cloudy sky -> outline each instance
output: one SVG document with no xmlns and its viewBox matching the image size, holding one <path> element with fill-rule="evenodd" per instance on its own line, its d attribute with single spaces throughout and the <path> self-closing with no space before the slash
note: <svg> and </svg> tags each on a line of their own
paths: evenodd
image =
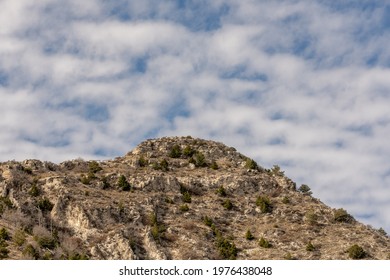
<svg viewBox="0 0 390 280">
<path fill-rule="evenodd" d="M 390 232 L 390 6 L 389 0 L 331 1 L 282 0 L 278 1 L 232 0 L 165 0 L 82 0 L 0 0 L 0 161 L 35 158 L 57 162 L 78 157 L 100 159 L 123 155 L 144 139 L 174 135 L 190 135 L 220 141 L 253 158 L 261 165 L 268 168 L 277 163 L 299 185 L 306 182 L 317 197 L 334 208 L 343 207 L 361 221 Z"/>
</svg>

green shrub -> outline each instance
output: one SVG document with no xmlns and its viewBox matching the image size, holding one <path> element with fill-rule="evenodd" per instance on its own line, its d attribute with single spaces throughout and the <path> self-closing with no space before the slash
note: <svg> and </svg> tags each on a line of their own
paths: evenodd
<svg viewBox="0 0 390 280">
<path fill-rule="evenodd" d="M 207 216 L 204 216 L 203 219 L 204 224 L 210 227 L 214 224 L 213 223 L 212 219 Z"/>
<path fill-rule="evenodd" d="M 33 184 L 28 193 L 30 193 L 28 194 L 34 197 L 36 197 L 40 195 L 40 190 L 36 184 Z"/>
<path fill-rule="evenodd" d="M 290 201 L 289 197 L 285 196 L 284 196 L 282 200 L 282 203 L 287 204 L 291 203 L 290 202 Z"/>
<path fill-rule="evenodd" d="M 347 211 L 342 208 L 341 208 L 334 211 L 334 221 L 337 222 L 350 223 L 354 221 L 354 219 L 351 215 L 347 213 Z"/>
<path fill-rule="evenodd" d="M 216 190 L 216 194 L 217 194 L 224 197 L 227 195 L 225 188 L 222 186 L 221 186 Z"/>
<path fill-rule="evenodd" d="M 298 189 L 298 191 L 304 194 L 311 195 L 312 195 L 312 192 L 309 186 L 305 184 L 302 184 Z"/>
<path fill-rule="evenodd" d="M 26 256 L 30 257 L 34 259 L 38 259 L 39 258 L 39 254 L 33 245 L 29 244 L 25 247 L 25 248 L 22 253 L 23 253 L 24 256 Z"/>
<path fill-rule="evenodd" d="M 151 233 L 153 238 L 155 239 L 153 240 L 158 240 L 160 237 L 160 233 L 159 226 L 156 224 L 154 224 L 151 229 Z"/>
<path fill-rule="evenodd" d="M 49 212 L 53 209 L 54 205 L 48 198 L 45 197 L 43 198 L 42 199 L 38 201 L 38 203 L 37 207 L 43 212 Z"/>
<path fill-rule="evenodd" d="M 91 178 L 87 175 L 82 174 L 80 178 L 80 182 L 85 185 L 89 185 L 91 182 Z"/>
<path fill-rule="evenodd" d="M 233 208 L 233 205 L 230 199 L 227 199 L 223 201 L 222 205 L 225 209 L 230 210 Z"/>
<path fill-rule="evenodd" d="M 26 241 L 26 235 L 23 230 L 17 230 L 14 234 L 12 239 L 14 243 L 18 245 L 18 246 L 22 246 Z"/>
<path fill-rule="evenodd" d="M 123 175 L 121 175 L 118 179 L 118 180 L 117 184 L 119 188 L 123 191 L 129 191 L 131 190 L 131 186 L 130 185 L 126 179 L 127 178 Z"/>
<path fill-rule="evenodd" d="M 171 149 L 169 155 L 172 158 L 180 158 L 182 154 L 182 153 L 181 149 L 179 145 L 174 145 Z"/>
<path fill-rule="evenodd" d="M 198 167 L 206 167 L 207 165 L 205 157 L 203 153 L 199 152 L 198 151 L 195 155 L 195 166 Z"/>
<path fill-rule="evenodd" d="M 143 157 L 145 156 L 140 156 L 140 158 L 138 160 L 138 165 L 141 167 L 145 167 L 149 164 L 148 160 Z"/>
<path fill-rule="evenodd" d="M 354 244 L 348 249 L 348 253 L 350 258 L 355 260 L 360 259 L 361 259 L 365 258 L 367 254 L 362 247 L 356 244 Z"/>
<path fill-rule="evenodd" d="M 378 232 L 382 235 L 387 236 L 387 233 L 382 227 L 378 229 Z"/>
<path fill-rule="evenodd" d="M 312 225 L 316 225 L 318 220 L 318 216 L 315 214 L 313 210 L 309 210 L 306 214 L 305 216 L 308 223 L 308 224 Z"/>
<path fill-rule="evenodd" d="M 183 155 L 188 158 L 192 157 L 195 153 L 195 152 L 190 146 L 186 146 L 183 151 Z"/>
<path fill-rule="evenodd" d="M 169 170 L 168 165 L 169 165 L 167 160 L 166 159 L 162 159 L 159 163 L 155 162 L 153 163 L 152 167 L 154 170 L 158 170 L 167 171 Z"/>
<path fill-rule="evenodd" d="M 251 232 L 252 231 L 248 230 L 247 231 L 245 235 L 245 238 L 248 240 L 253 240 L 254 238 L 254 237 Z"/>
<path fill-rule="evenodd" d="M 4 259 L 8 258 L 9 250 L 7 249 L 7 245 L 8 246 L 4 240 L 0 240 L 0 260 L 3 259 Z"/>
<path fill-rule="evenodd" d="M 0 197 L 0 215 L 2 212 L 1 210 L 4 210 L 6 208 L 13 208 L 14 206 L 10 199 L 8 198 L 10 197 Z"/>
<path fill-rule="evenodd" d="M 217 162 L 213 160 L 210 165 L 210 168 L 214 170 L 218 170 L 219 168 L 217 163 L 215 163 Z"/>
<path fill-rule="evenodd" d="M 164 159 L 162 159 L 159 164 L 161 170 L 164 171 L 168 171 L 168 162 Z"/>
<path fill-rule="evenodd" d="M 273 169 L 272 167 L 271 172 L 273 175 L 280 176 L 284 176 L 284 171 L 281 171 L 281 170 L 280 166 L 276 165 L 273 165 Z"/>
<path fill-rule="evenodd" d="M 103 190 L 107 189 L 111 187 L 107 177 L 105 175 L 101 180 L 102 184 L 102 188 Z"/>
<path fill-rule="evenodd" d="M 307 245 L 306 246 L 306 251 L 314 251 L 315 249 L 314 245 L 309 241 Z"/>
<path fill-rule="evenodd" d="M 33 173 L 32 169 L 29 167 L 27 167 L 21 166 L 21 170 L 26 173 L 30 175 Z"/>
<path fill-rule="evenodd" d="M 221 236 L 220 236 L 218 237 L 217 238 L 217 247 L 222 258 L 225 259 L 232 260 L 236 259 L 238 251 L 234 243 L 229 241 Z"/>
<path fill-rule="evenodd" d="M 269 241 L 268 241 L 262 237 L 261 238 L 258 243 L 260 247 L 267 248 L 271 248 L 272 246 Z"/>
<path fill-rule="evenodd" d="M 253 159 L 247 158 L 245 164 L 245 168 L 254 170 L 258 169 L 258 165 L 257 164 Z"/>
<path fill-rule="evenodd" d="M 155 212 L 153 212 L 149 214 L 148 219 L 149 224 L 152 225 L 158 224 L 157 216 Z"/>
<path fill-rule="evenodd" d="M 48 236 L 36 236 L 34 237 L 38 244 L 43 248 L 49 249 L 53 249 L 57 246 L 57 242 L 53 236 L 46 235 Z"/>
<path fill-rule="evenodd" d="M 265 196 L 259 196 L 256 201 L 256 205 L 260 207 L 260 211 L 263 213 L 271 213 L 273 208 L 269 198 Z"/>
<path fill-rule="evenodd" d="M 0 229 L 0 241 L 2 240 L 6 241 L 4 240 L 10 240 L 10 236 L 7 230 L 4 227 Z"/>
<path fill-rule="evenodd" d="M 180 209 L 182 212 L 186 212 L 189 211 L 189 206 L 186 204 L 182 204 L 181 206 L 180 204 Z"/>
<path fill-rule="evenodd" d="M 182 196 L 182 201 L 186 203 L 191 203 L 192 200 L 191 197 L 190 193 L 187 191 L 185 191 Z"/>
<path fill-rule="evenodd" d="M 97 161 L 93 161 L 89 162 L 89 172 L 94 173 L 96 173 L 102 170 L 102 168 Z"/>
</svg>

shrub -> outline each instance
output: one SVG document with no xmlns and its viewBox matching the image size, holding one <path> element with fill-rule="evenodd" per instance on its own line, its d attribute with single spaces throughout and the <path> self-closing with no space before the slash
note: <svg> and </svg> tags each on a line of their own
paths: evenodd
<svg viewBox="0 0 390 280">
<path fill-rule="evenodd" d="M 203 219 L 204 224 L 210 227 L 214 224 L 213 223 L 212 219 L 207 216 L 204 216 Z"/>
<path fill-rule="evenodd" d="M 151 233 L 153 238 L 155 239 L 153 240 L 158 240 L 160 237 L 160 232 L 159 228 L 157 224 L 154 224 L 151 229 Z"/>
<path fill-rule="evenodd" d="M 152 167 L 154 170 L 158 170 L 167 171 L 169 170 L 168 165 L 168 161 L 166 159 L 162 159 L 159 163 L 155 162 L 153 163 Z"/>
<path fill-rule="evenodd" d="M 222 186 L 221 186 L 216 190 L 216 194 L 217 194 L 224 197 L 227 195 L 225 188 Z"/>
<path fill-rule="evenodd" d="M 33 184 L 28 193 L 30 193 L 28 194 L 34 197 L 36 197 L 40 195 L 40 190 L 36 184 Z"/>
<path fill-rule="evenodd" d="M 89 162 L 89 172 L 94 173 L 96 173 L 102 170 L 102 168 L 97 161 L 93 161 Z"/>
<path fill-rule="evenodd" d="M 254 170 L 259 168 L 258 167 L 258 166 L 256 162 L 252 159 L 248 158 L 245 163 L 245 168 Z"/>
<path fill-rule="evenodd" d="M 309 241 L 307 245 L 306 246 L 306 251 L 314 251 L 315 249 L 314 245 Z"/>
<path fill-rule="evenodd" d="M 118 182 L 117 184 L 119 188 L 123 191 L 129 191 L 131 190 L 131 186 L 130 185 L 126 179 L 127 178 L 123 175 L 122 175 L 118 178 Z"/>
<path fill-rule="evenodd" d="M 148 217 L 148 222 L 149 220 L 150 225 L 154 225 L 157 224 L 158 220 L 157 222 L 157 216 L 155 212 L 151 212 L 153 213 L 150 213 Z"/>
<path fill-rule="evenodd" d="M 168 171 L 168 162 L 164 159 L 161 160 L 159 165 L 161 170 L 164 171 Z"/>
<path fill-rule="evenodd" d="M 23 230 L 17 230 L 14 234 L 12 240 L 13 238 L 13 242 L 19 246 L 21 246 L 25 243 L 26 239 L 26 236 Z"/>
<path fill-rule="evenodd" d="M 210 168 L 214 170 L 215 170 L 219 169 L 218 165 L 215 160 L 213 160 L 210 165 Z"/>
<path fill-rule="evenodd" d="M 311 191 L 310 187 L 305 184 L 302 184 L 298 189 L 298 191 L 304 194 L 311 195 L 312 195 L 312 191 Z"/>
<path fill-rule="evenodd" d="M 387 236 L 387 233 L 382 227 L 378 229 L 378 232 L 382 235 Z"/>
<path fill-rule="evenodd" d="M 0 259 L 3 259 L 8 258 L 9 250 L 7 249 L 7 245 L 5 241 L 1 240 L 0 241 Z"/>
<path fill-rule="evenodd" d="M 197 152 L 195 155 L 195 166 L 198 167 L 206 167 L 207 165 L 204 154 L 200 152 Z"/>
<path fill-rule="evenodd" d="M 248 240 L 253 240 L 254 238 L 254 237 L 251 232 L 252 231 L 248 230 L 247 231 L 245 235 L 245 238 Z"/>
<path fill-rule="evenodd" d="M 26 256 L 30 257 L 34 259 L 38 259 L 39 258 L 39 254 L 33 245 L 29 244 L 28 244 L 25 249 L 24 249 L 22 253 L 23 253 L 24 256 Z"/>
<path fill-rule="evenodd" d="M 43 236 L 35 236 L 35 239 L 39 245 L 43 248 L 50 249 L 54 249 L 57 245 L 56 239 L 51 236 L 47 235 Z"/>
<path fill-rule="evenodd" d="M 191 197 L 190 193 L 188 191 L 184 191 L 186 192 L 183 192 L 182 199 L 183 202 L 187 203 L 191 203 L 192 200 Z"/>
<path fill-rule="evenodd" d="M 102 188 L 103 190 L 107 189 L 111 187 L 107 177 L 106 176 L 101 179 L 102 184 Z"/>
<path fill-rule="evenodd" d="M 367 255 L 363 248 L 356 244 L 354 244 L 348 249 L 348 253 L 350 258 L 355 260 L 359 259 L 363 259 Z"/>
<path fill-rule="evenodd" d="M 83 175 L 85 174 L 81 175 L 80 180 L 81 183 L 85 185 L 89 185 L 91 182 L 91 178 L 87 175 Z"/>
<path fill-rule="evenodd" d="M 273 208 L 271 203 L 268 197 L 264 196 L 259 196 L 256 201 L 256 205 L 259 206 L 262 213 L 271 213 Z"/>
<path fill-rule="evenodd" d="M 238 251 L 234 243 L 229 241 L 221 236 L 220 236 L 218 237 L 217 238 L 217 247 L 221 256 L 225 259 L 232 260 L 236 259 Z"/>
<path fill-rule="evenodd" d="M 260 247 L 267 248 L 271 248 L 272 245 L 268 242 L 270 241 L 268 241 L 262 237 L 261 238 L 258 243 Z"/>
<path fill-rule="evenodd" d="M 148 164 L 148 160 L 143 157 L 145 156 L 140 156 L 140 158 L 138 160 L 138 165 L 141 167 L 146 167 Z"/>
<path fill-rule="evenodd" d="M 334 220 L 335 222 L 339 222 L 350 223 L 354 221 L 354 219 L 351 215 L 347 213 L 347 211 L 342 208 L 341 208 L 334 211 Z"/>
<path fill-rule="evenodd" d="M 283 196 L 282 203 L 286 204 L 289 204 L 290 202 L 290 201 L 289 197 L 285 196 L 284 198 Z"/>
<path fill-rule="evenodd" d="M 176 144 L 176 145 L 173 146 L 170 151 L 169 156 L 172 158 L 177 158 L 181 157 L 182 153 L 180 146 Z"/>
<path fill-rule="evenodd" d="M 0 229 L 0 241 L 5 240 L 3 241 L 8 240 L 10 239 L 10 236 L 7 230 L 4 227 Z"/>
<path fill-rule="evenodd" d="M 230 210 L 233 208 L 233 205 L 230 199 L 227 199 L 223 201 L 222 205 L 225 209 Z"/>
<path fill-rule="evenodd" d="M 182 212 L 186 212 L 189 211 L 189 208 L 187 204 L 182 204 L 181 206 L 180 204 L 180 209 Z"/>
<path fill-rule="evenodd" d="M 273 175 L 280 176 L 284 176 L 284 171 L 281 171 L 281 170 L 280 166 L 276 165 L 273 165 L 273 169 L 272 167 L 271 172 Z"/>
<path fill-rule="evenodd" d="M 318 216 L 313 212 L 315 211 L 309 210 L 306 214 L 305 216 L 307 221 L 310 225 L 315 225 L 317 224 Z"/>
<path fill-rule="evenodd" d="M 49 212 L 53 209 L 54 205 L 48 198 L 45 197 L 43 198 L 42 199 L 38 201 L 38 203 L 37 207 L 43 212 Z"/>
<path fill-rule="evenodd" d="M 186 146 L 183 151 L 183 155 L 188 158 L 193 156 L 195 152 L 190 146 Z"/>
</svg>

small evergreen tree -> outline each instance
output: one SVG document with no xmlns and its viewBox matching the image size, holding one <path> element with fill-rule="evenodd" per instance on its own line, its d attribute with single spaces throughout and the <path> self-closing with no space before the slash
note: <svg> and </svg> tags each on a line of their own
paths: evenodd
<svg viewBox="0 0 390 280">
<path fill-rule="evenodd" d="M 125 191 L 129 191 L 131 190 L 131 186 L 130 185 L 126 179 L 124 175 L 121 175 L 118 180 L 118 186 L 121 190 Z"/>
<path fill-rule="evenodd" d="M 169 156 L 172 158 L 177 158 L 181 157 L 182 153 L 180 146 L 176 144 L 176 145 L 173 146 L 170 151 Z"/>
<path fill-rule="evenodd" d="M 249 229 L 248 229 L 245 235 L 245 238 L 248 240 L 253 240 L 254 238 L 254 237 Z"/>
</svg>

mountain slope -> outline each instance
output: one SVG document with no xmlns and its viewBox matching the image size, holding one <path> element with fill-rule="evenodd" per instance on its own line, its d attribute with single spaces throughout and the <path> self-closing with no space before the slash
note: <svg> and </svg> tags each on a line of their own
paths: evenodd
<svg viewBox="0 0 390 280">
<path fill-rule="evenodd" d="M 0 164 L 0 230 L 0 258 L 19 259 L 243 259 L 347 259 L 351 258 L 386 259 L 390 257 L 390 239 L 383 230 L 376 230 L 357 221 L 342 209 L 332 209 L 310 195 L 309 189 L 300 189 L 275 166 L 270 170 L 260 167 L 252 160 L 221 143 L 188 137 L 166 137 L 144 141 L 124 157 L 101 162 L 76 160 L 56 164 L 34 160 L 27 160 L 23 162 L 6 162 Z"/>
</svg>

